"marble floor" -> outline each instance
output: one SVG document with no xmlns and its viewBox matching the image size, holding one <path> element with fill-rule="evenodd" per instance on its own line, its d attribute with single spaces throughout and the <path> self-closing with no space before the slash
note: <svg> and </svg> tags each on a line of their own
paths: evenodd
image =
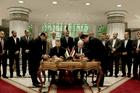
<svg viewBox="0 0 140 93">
<path fill-rule="evenodd" d="M 14 85 L 15 85 L 20 88 L 26 91 L 28 92 L 26 93 L 38 93 L 39 88 L 36 88 L 32 86 L 32 84 L 29 74 L 27 73 L 25 77 L 16 77 L 16 73 L 14 71 L 14 78 L 7 78 L 9 79 L 1 78 L 4 80 Z M 125 77 L 121 77 L 121 71 L 119 74 L 119 77 L 115 78 L 116 77 L 105 77 L 104 84 L 104 85 L 105 86 L 101 87 L 101 92 L 99 93 L 108 93 L 115 88 L 120 85 L 124 82 L 130 79 L 130 78 Z M 90 89 L 87 89 L 86 86 L 83 86 L 85 93 L 94 93 L 92 92 L 96 93 L 98 92 L 97 88 L 92 86 L 91 80 L 91 76 L 88 76 L 87 81 L 87 82 L 90 87 Z M 50 80 L 49 82 L 47 77 L 46 81 L 47 80 L 43 88 L 42 92 L 46 93 L 44 92 L 48 91 L 48 88 L 50 84 Z M 50 93 L 56 93 L 56 88 L 58 87 L 54 86 L 53 86 L 49 92 Z M 10 73 L 9 75 L 9 71 L 7 76 L 9 77 Z M 46 73 L 47 75 L 47 72 Z"/>
</svg>

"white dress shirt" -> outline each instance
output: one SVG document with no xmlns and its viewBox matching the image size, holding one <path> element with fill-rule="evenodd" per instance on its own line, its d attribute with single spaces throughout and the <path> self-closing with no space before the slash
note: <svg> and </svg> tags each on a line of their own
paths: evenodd
<svg viewBox="0 0 140 93">
<path fill-rule="evenodd" d="M 116 39 L 113 39 L 112 48 L 114 48 L 116 41 Z"/>
<path fill-rule="evenodd" d="M 125 49 L 128 41 L 129 40 L 125 40 L 124 43 L 124 44 Z"/>
<path fill-rule="evenodd" d="M 137 47 L 138 50 L 140 44 L 140 40 L 138 40 Z"/>
<path fill-rule="evenodd" d="M 52 47 L 55 47 L 56 45 L 56 40 L 54 39 L 52 39 Z"/>
</svg>

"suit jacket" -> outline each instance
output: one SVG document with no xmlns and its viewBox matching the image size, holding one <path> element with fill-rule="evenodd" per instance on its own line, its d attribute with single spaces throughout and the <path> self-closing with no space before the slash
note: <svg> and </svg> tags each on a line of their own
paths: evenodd
<svg viewBox="0 0 140 93">
<path fill-rule="evenodd" d="M 68 42 L 67 42 L 65 37 L 61 37 L 60 42 L 61 40 L 61 46 L 65 48 L 65 49 L 69 48 L 70 50 L 71 51 L 74 46 L 73 38 L 71 37 L 68 38 Z"/>
<path fill-rule="evenodd" d="M 115 56 L 120 55 L 121 44 L 121 40 L 117 38 L 115 43 L 114 48 L 117 50 L 112 54 Z M 109 39 L 108 46 L 110 52 L 110 54 L 113 48 L 112 46 L 113 42 L 113 39 L 111 39 L 110 41 Z"/>
<path fill-rule="evenodd" d="M 135 56 L 140 55 L 140 52 L 136 53 L 137 46 L 138 42 L 138 40 L 134 40 L 132 45 L 133 47 L 133 55 Z M 140 46 L 139 44 L 139 48 L 140 50 Z"/>
<path fill-rule="evenodd" d="M 31 41 L 30 46 L 29 50 L 30 48 L 30 52 L 29 52 L 31 60 L 33 61 L 33 60 L 38 62 L 39 61 L 41 60 L 42 55 L 46 53 L 46 41 L 42 41 L 40 37 L 37 38 Z"/>
<path fill-rule="evenodd" d="M 50 57 L 54 56 L 55 55 L 58 57 L 63 56 L 65 59 L 65 54 L 66 50 L 62 47 L 56 48 L 58 47 L 53 47 L 52 49 L 51 47 L 50 53 Z M 60 51 L 57 50 L 58 48 L 59 50 Z"/>
<path fill-rule="evenodd" d="M 132 44 L 132 40 L 128 39 L 128 41 L 125 48 L 125 40 L 122 40 L 121 49 L 121 54 L 123 52 L 127 52 L 127 55 L 131 57 L 132 53 L 132 48 L 133 50 Z"/>
<path fill-rule="evenodd" d="M 90 37 L 89 40 L 89 42 L 85 44 L 84 49 L 85 49 L 84 52 L 85 56 L 86 56 L 91 60 L 95 59 L 96 60 L 102 61 L 104 57 L 105 50 L 103 44 L 102 43 L 99 39 Z"/>
<path fill-rule="evenodd" d="M 14 38 L 12 36 L 8 38 L 7 46 L 9 54 L 9 56 L 14 55 L 16 51 L 20 51 L 20 44 L 18 36 L 16 39 L 16 44 Z"/>
<path fill-rule="evenodd" d="M 25 54 L 25 50 L 28 49 L 29 51 L 30 43 L 32 39 L 30 36 L 28 41 L 26 37 L 27 36 L 24 36 L 20 38 L 20 46 L 22 50 L 22 54 Z"/>
<path fill-rule="evenodd" d="M 79 40 L 79 37 L 76 37 L 74 40 L 74 44 L 77 48 L 77 44 Z"/>
<path fill-rule="evenodd" d="M 2 48 L 1 41 L 0 44 L 0 55 L 4 50 L 4 54 L 7 54 L 7 40 L 5 38 L 3 39 L 4 41 L 3 51 Z"/>
</svg>

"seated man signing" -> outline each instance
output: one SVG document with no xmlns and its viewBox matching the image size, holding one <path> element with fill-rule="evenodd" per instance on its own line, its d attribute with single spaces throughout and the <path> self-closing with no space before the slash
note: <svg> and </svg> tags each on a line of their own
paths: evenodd
<svg viewBox="0 0 140 93">
<path fill-rule="evenodd" d="M 60 40 L 56 40 L 55 44 L 56 42 L 56 46 L 52 48 L 51 47 L 50 54 L 49 53 L 50 57 L 54 57 L 55 56 L 56 57 L 65 58 L 65 54 L 66 50 L 62 47 L 61 46 Z M 52 79 L 52 83 L 56 82 L 55 81 L 55 76 L 57 72 L 55 71 L 50 71 L 51 77 Z M 61 71 L 59 74 L 60 76 Z"/>
</svg>

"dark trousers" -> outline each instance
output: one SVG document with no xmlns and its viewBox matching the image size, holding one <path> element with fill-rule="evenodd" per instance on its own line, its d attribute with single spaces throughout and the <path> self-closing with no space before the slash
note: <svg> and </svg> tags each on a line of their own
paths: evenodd
<svg viewBox="0 0 140 93">
<path fill-rule="evenodd" d="M 20 75 L 20 71 L 19 60 L 19 53 L 18 55 L 12 54 L 14 55 L 10 55 L 9 58 L 10 71 L 10 75 L 12 78 L 13 74 L 13 70 L 14 72 L 13 66 L 14 68 L 14 61 L 16 65 L 16 72 L 17 76 Z"/>
<path fill-rule="evenodd" d="M 109 69 L 111 77 L 113 74 L 113 64 L 115 61 L 115 74 L 116 76 L 119 72 L 119 56 L 111 56 L 110 63 L 110 68 Z"/>
<path fill-rule="evenodd" d="M 125 77 L 126 73 L 126 65 L 128 69 L 128 71 L 127 75 L 130 76 L 131 74 L 131 70 L 132 60 L 131 56 L 125 55 L 124 57 L 124 54 L 121 58 L 122 68 L 122 73 Z"/>
<path fill-rule="evenodd" d="M 135 78 L 140 77 L 140 55 L 138 55 L 134 58 L 133 67 L 133 75 Z M 139 67 L 139 72 L 138 70 Z"/>
<path fill-rule="evenodd" d="M 2 65 L 3 72 L 2 76 L 6 76 L 7 72 L 7 58 L 5 54 L 1 55 L 0 56 L 0 68 L 2 63 Z M 0 76 L 1 74 L 1 69 L 0 71 Z"/>
<path fill-rule="evenodd" d="M 28 61 L 29 63 L 29 55 L 27 54 L 22 54 L 22 72 L 24 76 L 26 74 L 27 66 L 28 65 L 28 70 L 29 68 Z"/>
<path fill-rule="evenodd" d="M 80 73 L 80 79 L 83 79 L 84 77 L 84 73 L 86 72 L 82 70 L 77 70 L 73 71 L 73 77 L 76 78 L 77 78 L 78 74 L 79 71 Z"/>
<path fill-rule="evenodd" d="M 37 74 L 40 64 L 40 59 L 36 59 L 32 58 L 34 59 L 30 59 L 29 64 L 29 72 L 31 76 L 31 79 L 33 84 L 37 84 L 38 82 L 37 78 Z"/>
</svg>

